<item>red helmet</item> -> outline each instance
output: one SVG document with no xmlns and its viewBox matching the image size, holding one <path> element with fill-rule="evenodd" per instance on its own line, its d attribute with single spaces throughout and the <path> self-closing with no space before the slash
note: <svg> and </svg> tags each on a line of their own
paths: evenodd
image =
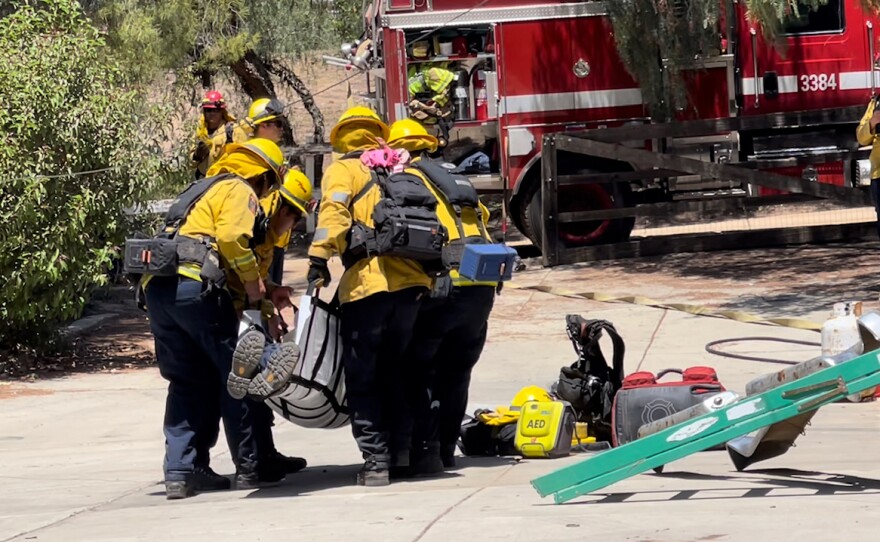
<svg viewBox="0 0 880 542">
<path fill-rule="evenodd" d="M 201 105 L 202 109 L 225 109 L 225 102 L 222 93 L 215 90 L 211 90 L 206 92 Z"/>
</svg>

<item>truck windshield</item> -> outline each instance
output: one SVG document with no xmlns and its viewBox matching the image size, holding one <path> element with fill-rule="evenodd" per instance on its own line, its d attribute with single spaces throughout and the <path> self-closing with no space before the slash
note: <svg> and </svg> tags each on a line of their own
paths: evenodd
<svg viewBox="0 0 880 542">
<path fill-rule="evenodd" d="M 788 20 L 784 26 L 784 33 L 791 35 L 822 33 L 833 33 L 842 32 L 845 27 L 843 4 L 842 0 L 828 0 L 827 4 L 821 5 L 815 11 L 802 2 L 797 2 L 799 17 Z"/>
</svg>

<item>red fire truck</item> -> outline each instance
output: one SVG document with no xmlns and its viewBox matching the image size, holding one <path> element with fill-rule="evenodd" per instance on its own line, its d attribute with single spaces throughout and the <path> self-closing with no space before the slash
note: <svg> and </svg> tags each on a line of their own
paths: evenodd
<svg viewBox="0 0 880 542">
<path fill-rule="evenodd" d="M 369 73 L 368 94 L 375 108 L 391 122 L 408 116 L 408 78 L 423 65 L 440 65 L 462 74 L 455 90 L 460 99 L 447 147 L 482 152 L 489 158 L 489 168 L 471 176 L 479 189 L 503 191 L 509 196 L 511 221 L 538 245 L 541 241 L 541 143 L 545 134 L 650 123 L 639 85 L 627 72 L 617 54 L 612 29 L 601 1 L 548 3 L 522 0 L 376 0 L 365 13 L 366 33 L 360 41 L 344 46 L 345 63 Z M 769 43 L 747 17 L 743 4 L 730 1 L 725 28 L 719 28 L 718 47 L 696 63 L 688 78 L 689 106 L 677 112 L 679 120 L 716 119 L 778 114 L 781 123 L 789 113 L 850 106 L 866 106 L 880 80 L 875 74 L 875 18 L 863 12 L 858 0 L 831 0 L 815 12 L 803 7 L 800 19 L 786 24 L 782 48 Z M 710 136 L 654 138 L 634 145 L 712 161 L 732 163 L 807 154 L 832 149 L 857 149 L 852 115 L 806 130 L 793 125 L 790 130 L 727 130 Z M 691 175 L 656 181 L 573 185 L 559 190 L 559 211 L 611 209 L 637 203 L 739 195 L 759 196 L 772 191 L 755 186 Z M 626 240 L 633 227 L 633 216 L 560 225 L 559 237 L 570 246 Z M 850 187 L 868 184 L 867 160 L 845 160 L 814 166 L 775 169 L 780 173 Z M 621 163 L 581 159 L 558 162 L 559 174 L 616 171 Z"/>
</svg>

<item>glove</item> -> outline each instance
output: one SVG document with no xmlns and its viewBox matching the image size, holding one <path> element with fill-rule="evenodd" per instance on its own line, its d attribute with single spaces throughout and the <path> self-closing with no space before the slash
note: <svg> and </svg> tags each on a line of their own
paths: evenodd
<svg viewBox="0 0 880 542">
<path fill-rule="evenodd" d="M 192 162 L 200 162 L 206 158 L 207 158 L 210 152 L 210 149 L 207 144 L 203 141 L 199 141 L 199 142 L 192 156 Z"/>
<path fill-rule="evenodd" d="M 316 283 L 321 287 L 327 287 L 331 282 L 331 276 L 327 264 L 327 260 L 316 256 L 310 256 L 309 261 L 309 268 L 307 278 L 308 283 Z"/>
</svg>

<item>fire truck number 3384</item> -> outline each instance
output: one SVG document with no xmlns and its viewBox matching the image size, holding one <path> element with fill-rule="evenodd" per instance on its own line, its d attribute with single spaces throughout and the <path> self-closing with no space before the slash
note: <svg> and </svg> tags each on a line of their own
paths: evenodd
<svg viewBox="0 0 880 542">
<path fill-rule="evenodd" d="M 818 91 L 837 90 L 837 81 L 836 74 L 827 74 L 824 73 L 820 74 L 800 75 L 800 91 L 804 92 L 809 91 L 813 92 Z"/>
</svg>

